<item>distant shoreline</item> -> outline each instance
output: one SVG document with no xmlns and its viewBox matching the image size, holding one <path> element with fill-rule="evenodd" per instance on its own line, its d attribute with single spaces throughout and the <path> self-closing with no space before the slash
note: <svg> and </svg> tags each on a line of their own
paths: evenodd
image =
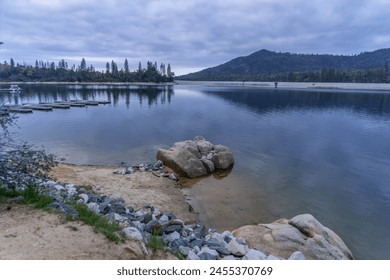
<svg viewBox="0 0 390 280">
<path fill-rule="evenodd" d="M 139 82 L 7 82 L 1 81 L 0 85 L 8 85 L 12 84 L 21 85 L 36 85 L 40 84 L 49 85 L 112 85 L 116 86 L 120 85 L 127 86 L 163 86 L 186 85 L 211 86 L 247 87 L 255 87 L 267 89 L 282 89 L 318 90 L 355 90 L 378 91 L 390 91 L 390 83 L 337 83 L 315 82 L 317 83 L 309 82 L 278 82 L 277 88 L 275 88 L 275 82 L 235 81 L 196 81 L 176 80 L 172 82 L 161 83 Z"/>
<path fill-rule="evenodd" d="M 335 83 L 315 82 L 317 83 L 309 82 L 278 82 L 276 89 L 289 89 L 330 90 L 361 90 L 390 91 L 390 83 Z M 178 85 L 192 85 L 215 86 L 229 86 L 252 87 L 256 87 L 270 89 L 275 89 L 275 82 L 265 82 L 243 81 L 195 81 L 175 80 L 174 82 Z"/>
<path fill-rule="evenodd" d="M 36 85 L 40 84 L 55 85 L 104 85 L 122 85 L 147 86 L 171 86 L 177 84 L 174 82 L 157 83 L 145 82 L 19 82 L 10 82 L 0 81 L 0 85 L 8 85 L 12 84 L 19 85 Z"/>
</svg>

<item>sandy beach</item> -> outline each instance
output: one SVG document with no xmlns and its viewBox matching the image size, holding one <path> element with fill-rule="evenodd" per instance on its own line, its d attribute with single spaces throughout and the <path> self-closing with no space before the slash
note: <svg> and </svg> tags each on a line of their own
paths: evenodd
<svg viewBox="0 0 390 280">
<path fill-rule="evenodd" d="M 117 243 L 109 241 L 104 236 L 93 231 L 91 227 L 77 221 L 65 222 L 64 217 L 56 213 L 49 213 L 42 210 L 38 210 L 26 205 L 3 203 L 0 207 L 0 259 L 113 259 L 169 259 L 174 257 L 170 255 L 150 251 L 148 256 L 145 256 L 140 245 L 136 242 Z M 151 205 L 162 211 L 172 211 L 180 219 L 186 223 L 193 223 L 197 220 L 195 214 L 189 211 L 189 206 L 184 195 L 176 181 L 165 178 L 158 178 L 150 172 L 138 172 L 126 175 L 112 174 L 116 167 L 82 166 L 66 164 L 60 164 L 52 170 L 50 176 L 60 182 L 72 183 L 78 185 L 83 185 L 97 193 L 106 195 L 115 198 L 123 198 L 127 205 L 136 209 L 141 208 L 145 205 Z"/>
</svg>

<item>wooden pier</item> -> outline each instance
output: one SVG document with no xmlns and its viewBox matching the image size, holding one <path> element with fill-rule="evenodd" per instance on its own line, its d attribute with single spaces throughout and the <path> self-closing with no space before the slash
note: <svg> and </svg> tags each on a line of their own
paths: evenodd
<svg viewBox="0 0 390 280">
<path fill-rule="evenodd" d="M 35 110 L 44 111 L 51 111 L 54 109 L 69 109 L 72 107 L 74 107 L 97 106 L 101 104 L 110 104 L 112 101 L 105 101 L 83 100 L 71 100 L 69 101 L 55 101 L 51 103 L 47 102 L 41 102 L 36 104 L 30 103 L 24 103 L 21 105 L 7 105 L 0 109 L 0 115 L 6 115 L 10 113 L 31 113 Z"/>
</svg>

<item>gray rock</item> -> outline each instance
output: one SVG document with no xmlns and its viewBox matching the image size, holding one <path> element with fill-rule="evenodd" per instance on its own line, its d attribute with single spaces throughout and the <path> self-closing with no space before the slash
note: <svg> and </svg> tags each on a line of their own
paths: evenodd
<svg viewBox="0 0 390 280">
<path fill-rule="evenodd" d="M 169 150 L 162 149 L 158 149 L 157 154 L 157 159 L 162 161 L 164 165 L 168 166 L 178 174 L 190 178 L 197 178 L 213 172 L 217 169 L 227 169 L 234 163 L 234 159 L 230 149 L 221 145 L 215 145 L 201 138 L 196 138 L 196 141 L 189 140 L 175 143 Z"/>
<path fill-rule="evenodd" d="M 198 142 L 198 141 L 207 140 L 202 136 L 199 135 L 195 137 L 193 141 Z"/>
<path fill-rule="evenodd" d="M 68 197 L 71 197 L 77 194 L 77 190 L 74 184 L 67 184 L 66 183 L 65 188 L 67 192 Z"/>
<path fill-rule="evenodd" d="M 171 220 L 177 219 L 176 218 L 176 216 L 170 211 L 168 211 L 163 214 L 165 215 Z"/>
<path fill-rule="evenodd" d="M 58 192 L 64 191 L 65 189 L 66 188 L 61 185 L 57 184 L 53 186 L 53 190 L 54 189 Z"/>
<path fill-rule="evenodd" d="M 236 256 L 242 257 L 243 256 L 246 254 L 246 251 L 243 245 L 239 244 L 235 239 L 233 239 L 227 244 L 226 249 L 232 254 Z"/>
<path fill-rule="evenodd" d="M 192 240 L 190 243 L 190 247 L 194 248 L 197 247 L 201 248 L 205 242 L 203 239 L 194 239 L 196 240 Z"/>
<path fill-rule="evenodd" d="M 213 150 L 214 149 L 214 145 L 211 143 L 205 140 L 198 140 L 200 141 L 195 141 L 199 151 L 202 154 L 207 154 Z"/>
<path fill-rule="evenodd" d="M 126 221 L 127 221 L 127 217 L 121 215 L 116 213 L 111 213 L 107 214 L 108 218 L 112 221 L 116 221 L 117 222 L 122 223 Z"/>
<path fill-rule="evenodd" d="M 163 230 L 165 234 L 169 234 L 176 231 L 177 232 L 181 232 L 184 226 L 184 224 L 181 220 L 177 219 L 167 222 L 169 223 L 163 227 Z"/>
<path fill-rule="evenodd" d="M 233 239 L 235 238 L 231 232 L 229 231 L 224 231 L 221 235 L 226 243 L 228 243 Z"/>
<path fill-rule="evenodd" d="M 219 245 L 224 246 L 222 247 L 226 247 L 227 244 L 224 239 L 223 235 L 217 232 L 215 232 L 210 235 L 210 239 L 213 239 L 217 241 Z"/>
<path fill-rule="evenodd" d="M 188 242 L 185 242 L 187 241 L 181 238 L 179 238 L 170 243 L 171 248 L 175 251 L 178 252 L 179 252 L 179 248 L 182 247 L 188 247 Z"/>
<path fill-rule="evenodd" d="M 194 228 L 193 232 L 197 237 L 198 238 L 203 238 L 207 235 L 208 231 L 207 233 L 207 228 L 205 226 L 201 225 L 199 226 L 195 228 Z"/>
<path fill-rule="evenodd" d="M 232 153 L 230 149 L 229 148 L 222 145 L 215 145 L 215 153 L 213 157 L 213 162 L 216 169 L 227 169 L 232 166 L 234 162 L 234 158 Z"/>
<path fill-rule="evenodd" d="M 146 231 L 153 234 L 160 234 L 162 230 L 161 227 L 161 226 L 158 221 L 154 220 L 150 220 L 145 226 L 145 231 Z"/>
<path fill-rule="evenodd" d="M 200 249 L 198 246 L 193 247 L 192 249 L 196 254 L 199 253 Z"/>
<path fill-rule="evenodd" d="M 50 207 L 59 209 L 64 215 L 72 217 L 72 219 L 76 219 L 78 216 L 78 214 L 76 210 L 71 206 L 61 202 L 54 202 L 49 205 Z"/>
<path fill-rule="evenodd" d="M 180 239 L 180 235 L 179 233 L 175 231 L 176 232 L 173 232 L 167 235 L 163 236 L 163 239 L 167 242 L 169 243 L 174 241 L 178 239 Z"/>
<path fill-rule="evenodd" d="M 139 221 L 134 221 L 132 222 L 135 227 L 141 231 L 144 231 L 146 226 L 145 224 Z"/>
<path fill-rule="evenodd" d="M 99 205 L 97 203 L 91 202 L 87 204 L 88 209 L 95 213 L 96 214 L 100 214 L 100 212 Z"/>
<path fill-rule="evenodd" d="M 147 213 L 144 217 L 143 222 L 146 224 L 154 219 L 153 218 L 153 217 L 151 213 Z"/>
<path fill-rule="evenodd" d="M 89 198 L 87 194 L 81 193 L 83 194 L 79 194 L 79 196 L 82 200 L 84 204 L 88 204 L 87 203 L 89 199 Z"/>
<path fill-rule="evenodd" d="M 244 239 L 241 237 L 237 238 L 236 241 L 240 244 L 245 246 L 246 244 L 247 246 L 245 239 Z"/>
<path fill-rule="evenodd" d="M 125 172 L 125 174 L 131 174 L 135 172 L 135 171 L 132 167 L 128 167 Z"/>
<path fill-rule="evenodd" d="M 189 253 L 192 249 L 189 247 L 184 246 L 180 246 L 179 249 L 179 251 L 182 255 L 187 256 L 188 256 Z"/>
<path fill-rule="evenodd" d="M 223 260 L 237 260 L 237 258 L 232 255 L 229 255 L 225 256 L 222 258 L 220 259 Z"/>
<path fill-rule="evenodd" d="M 100 203 L 102 202 L 102 200 L 101 196 L 93 194 L 89 194 L 88 197 L 89 195 L 89 202 Z"/>
<path fill-rule="evenodd" d="M 187 260 L 200 260 L 200 259 L 194 251 L 190 250 L 188 253 L 187 258 Z"/>
<path fill-rule="evenodd" d="M 157 154 L 157 159 L 161 160 L 164 164 L 174 170 L 177 174 L 191 178 L 195 178 L 203 176 L 207 174 L 207 171 L 203 164 L 200 160 L 200 155 L 196 143 L 192 141 L 185 141 L 183 142 L 178 142 L 173 145 L 171 149 L 167 150 L 162 149 L 158 149 Z"/>
<path fill-rule="evenodd" d="M 153 170 L 157 170 L 163 167 L 163 162 L 161 160 L 157 160 L 157 161 L 153 163 L 152 168 Z"/>
<path fill-rule="evenodd" d="M 162 215 L 158 221 L 159 224 L 163 226 L 168 224 L 169 220 L 169 217 L 168 216 L 164 214 L 165 215 Z"/>
<path fill-rule="evenodd" d="M 305 257 L 302 252 L 298 251 L 294 252 L 288 259 L 289 260 L 305 260 Z"/>
<path fill-rule="evenodd" d="M 353 255 L 342 240 L 335 233 L 318 222 L 312 215 L 305 214 L 296 216 L 290 220 L 285 219 L 281 219 L 269 224 L 264 224 L 245 226 L 238 229 L 233 232 L 235 236 L 244 238 L 250 247 L 254 247 L 261 248 L 266 254 L 278 256 L 287 259 L 296 251 L 302 252 L 306 259 L 322 259 L 326 260 L 349 259 L 353 259 Z"/>
<path fill-rule="evenodd" d="M 230 251 L 224 247 L 220 245 L 216 244 L 212 244 L 210 245 L 206 245 L 211 249 L 217 251 L 219 254 L 224 255 L 230 255 Z"/>
<path fill-rule="evenodd" d="M 266 254 L 265 254 L 259 250 L 251 249 L 245 255 L 242 259 L 243 260 L 265 260 L 267 258 Z"/>
<path fill-rule="evenodd" d="M 282 260 L 282 259 L 273 255 L 269 255 L 266 259 L 267 260 Z"/>
<path fill-rule="evenodd" d="M 212 161 L 205 158 L 202 158 L 201 161 L 206 169 L 208 173 L 213 173 L 215 171 L 215 167 L 213 162 Z"/>
<path fill-rule="evenodd" d="M 142 217 L 147 214 L 147 212 L 143 210 L 138 210 L 138 211 L 134 213 L 134 216 L 138 218 L 141 217 Z"/>
<path fill-rule="evenodd" d="M 122 230 L 122 232 L 128 237 L 137 240 L 142 241 L 143 239 L 143 237 L 141 233 L 137 228 L 133 227 L 127 227 Z"/>
<path fill-rule="evenodd" d="M 215 250 L 213 250 L 207 247 L 202 247 L 202 248 L 197 254 L 198 258 L 202 260 L 217 260 L 219 256 L 219 253 Z"/>
<path fill-rule="evenodd" d="M 58 185 L 58 183 L 52 180 L 49 180 L 43 183 L 43 184 L 48 187 L 53 187 L 57 185 Z"/>
</svg>

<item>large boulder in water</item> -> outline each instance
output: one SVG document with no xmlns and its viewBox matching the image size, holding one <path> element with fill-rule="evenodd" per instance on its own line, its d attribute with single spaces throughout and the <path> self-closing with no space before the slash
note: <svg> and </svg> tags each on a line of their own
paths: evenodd
<svg viewBox="0 0 390 280">
<path fill-rule="evenodd" d="M 189 140 L 175 143 L 169 150 L 163 149 L 158 149 L 156 158 L 162 161 L 164 165 L 174 170 L 178 175 L 190 178 L 195 178 L 203 176 L 218 170 L 224 170 L 230 168 L 234 162 L 233 154 L 229 148 L 222 145 L 215 145 L 198 136 L 193 140 Z"/>
<path fill-rule="evenodd" d="M 352 260 L 354 257 L 343 241 L 338 235 L 328 228 L 324 226 L 319 222 L 310 214 L 303 214 L 295 217 L 289 220 L 285 219 L 281 219 L 269 224 L 264 224 L 244 226 L 234 231 L 233 234 L 237 237 L 241 237 L 245 239 L 249 247 L 261 248 L 264 253 L 282 257 L 286 259 L 296 251 L 301 251 L 307 259 L 337 260 L 342 259 Z"/>
</svg>

